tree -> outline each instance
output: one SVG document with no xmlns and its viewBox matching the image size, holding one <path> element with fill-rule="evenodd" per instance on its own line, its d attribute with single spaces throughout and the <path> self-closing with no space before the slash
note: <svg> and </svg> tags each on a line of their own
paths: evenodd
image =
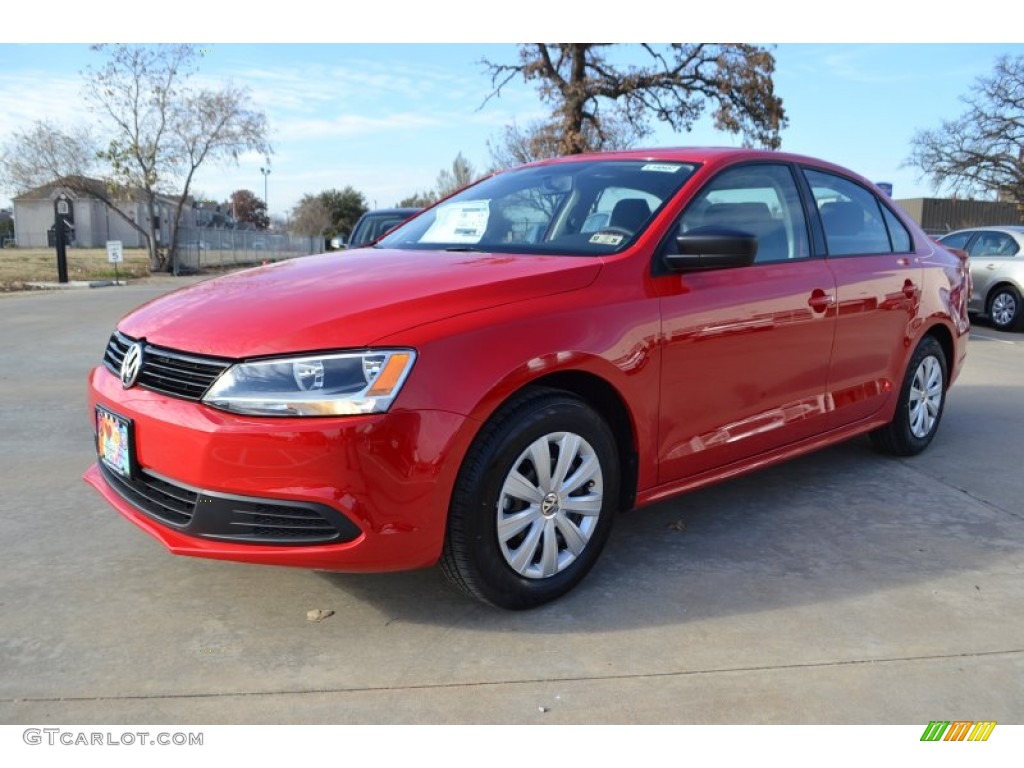
<svg viewBox="0 0 1024 768">
<path fill-rule="evenodd" d="M 437 199 L 432 192 L 418 192 L 397 202 L 395 207 L 402 208 L 422 208 L 433 204 Z"/>
<path fill-rule="evenodd" d="M 416 193 L 400 201 L 396 207 L 426 207 L 452 194 L 480 178 L 471 163 L 459 152 L 454 160 L 450 169 L 443 169 L 439 172 L 434 189 Z"/>
<path fill-rule="evenodd" d="M 664 48 L 646 44 L 634 47 L 643 54 L 648 64 L 623 67 L 612 63 L 607 55 L 609 44 L 576 43 L 572 44 L 521 44 L 519 64 L 496 64 L 484 59 L 492 77 L 492 97 L 500 95 L 501 89 L 516 77 L 538 84 L 540 98 L 554 109 L 548 129 L 557 139 L 557 154 L 574 154 L 604 148 L 613 136 L 608 124 L 628 127 L 630 141 L 650 134 L 651 117 L 668 123 L 675 131 L 689 131 L 711 101 L 714 105 L 714 125 L 719 129 L 742 135 L 746 143 L 778 148 L 781 144 L 779 130 L 787 125 L 781 99 L 773 93 L 774 56 L 765 48 L 746 44 L 698 44 L 674 43 Z"/>
<path fill-rule="evenodd" d="M 451 169 L 442 169 L 439 173 L 434 191 L 438 200 L 450 195 L 474 181 L 476 177 L 475 171 L 471 163 L 459 152 L 453 162 Z"/>
<path fill-rule="evenodd" d="M 939 129 L 919 131 L 911 141 L 911 153 L 904 165 L 918 168 L 931 182 L 936 191 L 945 188 L 955 194 L 992 193 L 1024 206 L 1024 56 L 1004 57 L 998 59 L 992 75 L 977 78 L 972 94 L 961 99 L 966 106 L 964 113 L 954 120 L 944 121 Z"/>
<path fill-rule="evenodd" d="M 14 235 L 14 224 L 11 209 L 4 209 L 0 211 L 0 244 L 2 244 L 3 240 Z"/>
<path fill-rule="evenodd" d="M 321 192 L 319 196 L 330 213 L 331 223 L 325 234 L 330 238 L 341 235 L 348 237 L 361 216 L 368 211 L 368 206 L 365 196 L 350 186 L 346 186 L 343 190 L 332 189 Z"/>
<path fill-rule="evenodd" d="M 266 230 L 269 225 L 266 203 L 255 195 L 252 191 L 244 189 L 234 191 L 225 205 L 232 211 L 235 219 L 238 223 L 245 223 L 254 225 L 257 230 Z"/>
<path fill-rule="evenodd" d="M 364 195 L 348 185 L 342 190 L 332 189 L 323 191 L 316 195 L 306 194 L 292 210 L 292 231 L 302 235 L 332 238 L 339 235 L 348 236 L 358 220 L 368 209 Z"/>
<path fill-rule="evenodd" d="M 534 122 L 522 129 L 515 123 L 504 128 L 501 138 L 496 142 L 487 141 L 493 171 L 560 156 L 560 124 L 554 120 Z M 610 151 L 627 149 L 635 144 L 639 137 L 629 124 L 620 118 L 609 115 L 604 118 L 604 139 L 600 140 L 590 124 L 584 126 L 584 140 L 587 151 Z"/>
<path fill-rule="evenodd" d="M 168 261 L 156 249 L 154 204 L 159 191 L 169 192 L 177 183 L 176 221 L 180 219 L 196 171 L 206 162 L 237 162 L 238 154 L 247 150 L 269 155 L 266 116 L 249 106 L 248 91 L 230 85 L 216 91 L 188 86 L 199 53 L 192 45 L 133 46 L 120 44 L 112 46 L 94 46 L 94 50 L 110 52 L 104 66 L 86 70 L 85 98 L 103 122 L 109 141 L 99 157 L 109 164 L 113 181 L 120 186 L 141 190 L 149 209 L 148 227 L 151 268 L 173 267 L 178 230 L 175 226 Z"/>
<path fill-rule="evenodd" d="M 293 209 L 291 215 L 291 230 L 297 234 L 312 237 L 321 237 L 332 224 L 331 213 L 324 201 L 317 195 L 305 194 Z"/>
</svg>

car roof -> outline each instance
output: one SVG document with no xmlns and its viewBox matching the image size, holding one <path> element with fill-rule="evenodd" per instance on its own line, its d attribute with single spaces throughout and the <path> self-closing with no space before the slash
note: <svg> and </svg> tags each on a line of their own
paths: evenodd
<svg viewBox="0 0 1024 768">
<path fill-rule="evenodd" d="M 1024 236 L 1024 225 L 985 225 L 987 226 L 966 227 L 947 233 L 942 234 L 941 237 L 943 238 L 964 232 L 985 231 L 990 231 L 1005 232 L 1017 235 Z"/>
<path fill-rule="evenodd" d="M 685 147 L 643 148 L 606 152 L 578 154 L 538 161 L 519 167 L 535 167 L 568 163 L 607 160 L 624 160 L 660 162 L 679 162 L 701 164 L 711 169 L 742 162 L 769 161 L 779 163 L 795 163 L 837 173 L 870 185 L 871 181 L 849 168 L 812 156 L 774 150 L 716 146 L 693 146 Z"/>
<path fill-rule="evenodd" d="M 363 214 L 363 217 L 385 216 L 402 215 L 408 215 L 410 216 L 423 210 L 423 208 L 415 207 L 413 208 L 394 208 L 374 209 Z"/>
</svg>

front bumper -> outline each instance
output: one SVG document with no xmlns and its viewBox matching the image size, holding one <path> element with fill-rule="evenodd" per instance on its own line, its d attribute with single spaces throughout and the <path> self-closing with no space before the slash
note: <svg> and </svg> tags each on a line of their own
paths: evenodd
<svg viewBox="0 0 1024 768">
<path fill-rule="evenodd" d="M 163 543 L 172 553 L 210 558 L 341 571 L 385 571 L 410 569 L 434 564 L 441 552 L 451 487 L 470 436 L 465 417 L 441 411 L 404 411 L 338 418 L 258 418 L 235 415 L 140 388 L 124 389 L 117 378 L 100 366 L 89 377 L 90 413 L 98 404 L 134 422 L 134 448 L 138 472 L 131 483 L 123 481 L 98 462 L 83 476 L 116 510 Z"/>
</svg>

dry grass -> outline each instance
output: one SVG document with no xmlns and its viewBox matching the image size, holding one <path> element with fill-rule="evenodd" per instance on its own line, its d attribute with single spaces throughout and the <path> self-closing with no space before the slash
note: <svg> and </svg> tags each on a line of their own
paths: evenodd
<svg viewBox="0 0 1024 768">
<path fill-rule="evenodd" d="M 21 290 L 27 282 L 56 282 L 58 278 L 56 249 L 6 248 L 0 251 L 0 290 Z M 68 276 L 70 280 L 92 280 L 109 279 L 115 276 L 114 264 L 108 263 L 106 249 L 87 249 L 67 248 Z M 150 273 L 147 252 L 143 249 L 124 249 L 124 262 L 118 265 L 118 274 L 125 278 L 148 277 Z"/>
</svg>

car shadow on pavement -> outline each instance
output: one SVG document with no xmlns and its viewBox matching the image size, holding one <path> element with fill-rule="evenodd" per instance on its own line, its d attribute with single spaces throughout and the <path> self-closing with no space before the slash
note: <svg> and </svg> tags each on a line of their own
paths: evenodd
<svg viewBox="0 0 1024 768">
<path fill-rule="evenodd" d="M 929 460 L 929 453 L 912 459 L 896 460 L 873 453 L 864 438 L 620 516 L 607 547 L 594 569 L 574 591 L 554 603 L 520 614 L 482 606 L 447 586 L 439 569 L 375 576 L 321 575 L 337 588 L 403 621 L 432 624 L 460 623 L 483 630 L 527 629 L 533 632 L 604 631 L 680 623 L 850 599 L 975 568 L 1019 550 L 1024 534 L 1024 520 L 1009 517 L 942 481 L 942 460 Z M 956 422 L 969 418 L 963 412 L 949 416 L 936 445 L 956 439 Z"/>
</svg>

